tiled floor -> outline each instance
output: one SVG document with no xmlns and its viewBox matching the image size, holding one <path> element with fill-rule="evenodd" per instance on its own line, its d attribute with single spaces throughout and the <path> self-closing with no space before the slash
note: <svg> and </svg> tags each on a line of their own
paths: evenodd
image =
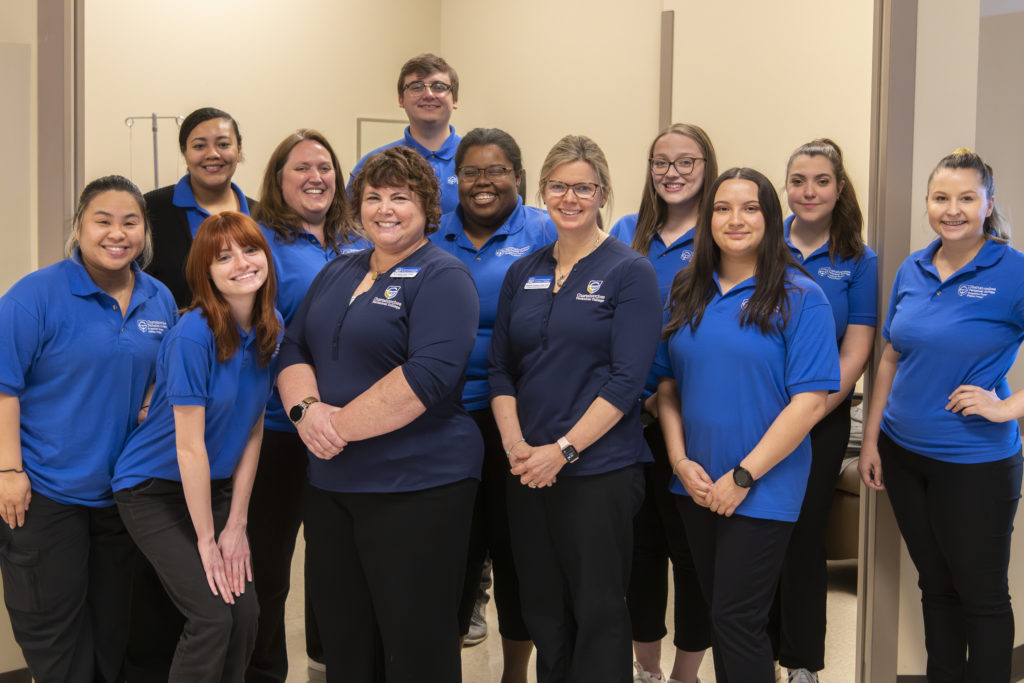
<svg viewBox="0 0 1024 683">
<path fill-rule="evenodd" d="M 829 572 L 830 588 L 828 603 L 828 619 L 829 627 L 826 644 L 826 669 L 820 676 L 821 683 L 850 683 L 854 680 L 856 609 L 856 562 L 831 563 Z M 287 607 L 287 630 L 290 662 L 289 683 L 304 683 L 308 680 L 304 644 L 303 620 L 302 565 L 303 544 L 300 533 L 292 569 L 292 588 Z M 496 617 L 493 599 L 488 606 L 487 614 L 490 636 L 480 645 L 463 650 L 463 683 L 500 683 L 502 663 L 500 639 L 497 634 Z M 705 659 L 699 674 L 703 683 L 713 683 L 715 679 L 710 654 Z M 663 649 L 663 666 L 666 671 L 670 670 L 673 653 L 670 641 L 667 637 Z M 672 623 L 671 604 L 666 622 Z M 535 679 L 531 671 L 529 682 L 534 683 Z"/>
</svg>

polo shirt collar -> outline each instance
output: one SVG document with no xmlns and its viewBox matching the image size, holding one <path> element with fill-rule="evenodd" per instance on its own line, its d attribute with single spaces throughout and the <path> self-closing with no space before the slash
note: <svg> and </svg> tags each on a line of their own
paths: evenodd
<svg viewBox="0 0 1024 683">
<path fill-rule="evenodd" d="M 811 253 L 808 257 L 804 258 L 801 251 L 792 244 L 790 237 L 790 231 L 792 223 L 796 215 L 791 215 L 784 220 L 784 237 L 787 245 L 793 254 L 799 261 L 803 262 L 807 261 L 816 256 L 823 253 L 828 253 L 830 246 L 830 239 L 827 239 L 823 245 Z"/>
<path fill-rule="evenodd" d="M 521 231 L 525 225 L 525 211 L 521 196 L 517 196 L 516 206 L 506 221 L 488 239 L 485 245 L 499 235 L 512 235 Z M 463 238 L 468 242 L 468 237 L 465 237 L 464 228 L 464 212 L 461 204 L 455 208 L 453 220 L 442 221 L 441 233 L 445 239 L 456 242 Z"/>
<path fill-rule="evenodd" d="M 426 158 L 431 156 L 448 161 L 453 160 L 455 155 L 459 140 L 455 133 L 454 127 L 450 123 L 449 128 L 449 135 L 446 139 L 441 148 L 435 151 L 427 148 L 420 144 L 411 134 L 411 126 L 406 126 L 404 133 L 404 142 L 405 146 L 410 147 Z"/>
<path fill-rule="evenodd" d="M 986 239 L 981 248 L 974 258 L 957 273 L 969 272 L 993 266 L 1001 260 L 1006 252 L 1008 246 L 990 239 Z M 941 239 L 937 238 L 924 249 L 920 250 L 913 258 L 920 268 L 938 278 L 938 274 L 933 262 L 934 257 L 941 244 Z"/>
<path fill-rule="evenodd" d="M 190 184 L 190 174 L 186 173 L 175 185 L 172 200 L 173 205 L 184 208 L 193 208 L 204 213 L 207 213 L 196 201 L 195 197 Z M 239 187 L 233 181 L 230 185 L 238 200 L 239 206 L 239 211 L 244 214 L 249 215 L 250 213 L 246 198 Z"/>
</svg>

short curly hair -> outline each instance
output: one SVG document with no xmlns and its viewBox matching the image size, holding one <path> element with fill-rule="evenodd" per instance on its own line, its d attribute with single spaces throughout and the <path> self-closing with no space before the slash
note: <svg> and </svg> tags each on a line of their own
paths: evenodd
<svg viewBox="0 0 1024 683">
<path fill-rule="evenodd" d="M 423 157 L 412 149 L 402 146 L 395 146 L 377 153 L 370 157 L 352 181 L 350 210 L 353 220 L 361 226 L 361 205 L 365 187 L 395 187 L 408 186 L 411 192 L 419 198 L 426 219 L 425 234 L 429 235 L 438 230 L 441 217 L 439 184 L 433 169 Z"/>
</svg>

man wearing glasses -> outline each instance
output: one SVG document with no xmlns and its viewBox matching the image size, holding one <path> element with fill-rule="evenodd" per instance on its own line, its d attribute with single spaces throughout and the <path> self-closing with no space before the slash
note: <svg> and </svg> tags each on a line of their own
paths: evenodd
<svg viewBox="0 0 1024 683">
<path fill-rule="evenodd" d="M 442 58 L 426 52 L 413 58 L 403 64 L 398 81 L 399 106 L 405 110 L 409 123 L 403 138 L 372 151 L 363 156 L 350 173 L 349 187 L 367 159 L 374 154 L 390 147 L 403 145 L 416 151 L 424 157 L 434 169 L 440 186 L 442 212 L 446 213 L 454 210 L 458 204 L 458 188 L 454 157 L 460 138 L 449 122 L 453 111 L 457 108 L 459 83 L 456 71 Z"/>
</svg>

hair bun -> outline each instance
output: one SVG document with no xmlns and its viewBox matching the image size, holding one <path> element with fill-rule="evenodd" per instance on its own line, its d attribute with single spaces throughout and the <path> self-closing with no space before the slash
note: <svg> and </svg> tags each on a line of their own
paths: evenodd
<svg viewBox="0 0 1024 683">
<path fill-rule="evenodd" d="M 964 147 L 959 147 L 952 152 L 952 155 L 973 155 L 974 153 L 970 148 Z"/>
</svg>

